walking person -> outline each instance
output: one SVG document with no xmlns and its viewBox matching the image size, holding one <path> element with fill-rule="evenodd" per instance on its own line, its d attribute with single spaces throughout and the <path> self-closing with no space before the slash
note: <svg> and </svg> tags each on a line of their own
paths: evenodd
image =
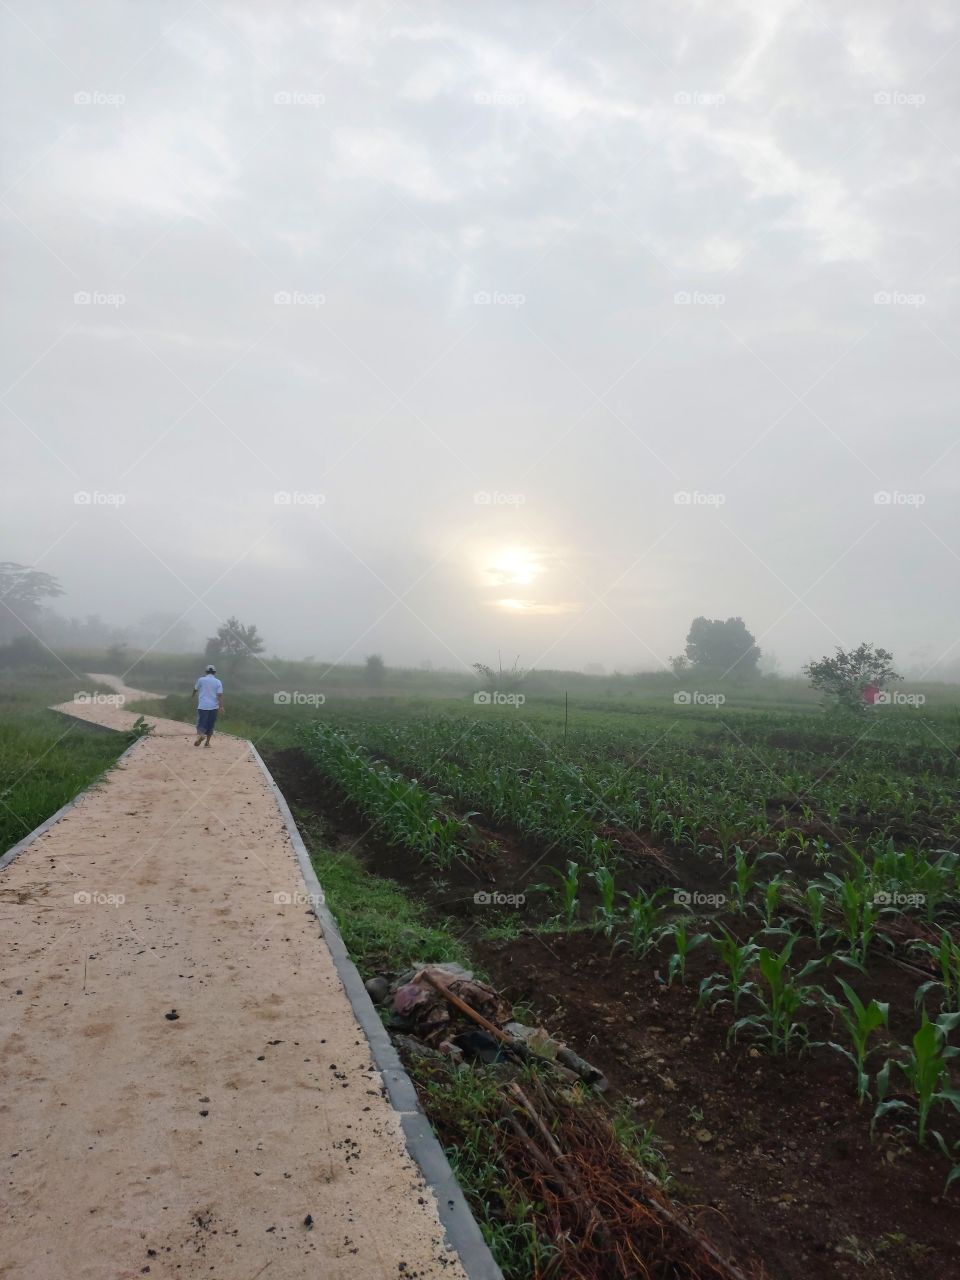
<svg viewBox="0 0 960 1280">
<path fill-rule="evenodd" d="M 209 748 L 213 734 L 218 711 L 223 711 L 223 684 L 217 676 L 214 666 L 210 665 L 203 676 L 199 677 L 195 684 L 195 691 L 198 696 L 198 704 L 195 746 L 199 746 L 204 736 L 206 736 L 205 748 Z"/>
</svg>

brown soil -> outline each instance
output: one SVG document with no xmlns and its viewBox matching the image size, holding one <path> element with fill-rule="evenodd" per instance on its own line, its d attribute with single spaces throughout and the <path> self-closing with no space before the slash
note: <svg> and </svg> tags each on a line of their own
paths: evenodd
<svg viewBox="0 0 960 1280">
<path fill-rule="evenodd" d="M 508 833 L 483 831 L 491 843 L 475 863 L 455 865 L 443 874 L 370 837 L 363 819 L 342 805 L 299 751 L 278 752 L 268 763 L 291 802 L 322 814 L 329 830 L 351 840 L 368 869 L 406 884 L 439 915 L 463 920 L 473 955 L 512 1002 L 535 1008 L 548 1027 L 605 1071 L 615 1096 L 629 1100 L 639 1122 L 653 1121 L 684 1200 L 705 1207 L 703 1224 L 718 1243 L 744 1258 L 759 1254 L 776 1280 L 959 1280 L 957 1191 L 942 1199 L 947 1162 L 881 1125 L 876 1141 L 869 1139 L 870 1102 L 857 1108 L 852 1065 L 832 1050 L 814 1047 L 801 1059 L 769 1058 L 747 1035 L 728 1048 L 729 1009 L 697 1010 L 696 994 L 701 978 L 716 967 L 706 947 L 690 954 L 686 987 L 664 985 L 665 959 L 654 954 L 638 961 L 594 932 L 542 935 L 525 930 L 508 941 L 483 940 L 480 932 L 505 919 L 472 901 L 478 887 L 529 893 L 522 920 L 531 924 L 549 913 L 546 895 L 529 894 L 530 885 L 556 879 L 547 868 L 565 863 L 562 850 L 533 851 Z M 842 971 L 861 996 L 890 1000 L 892 1036 L 906 1041 L 916 1024 L 912 1001 L 920 977 L 882 953 L 871 958 L 869 979 Z M 674 850 L 654 850 L 640 837 L 628 852 L 639 883 L 689 885 L 710 893 L 709 876 L 722 880 L 722 869 Z M 960 1138 L 955 1118 L 939 1114 L 937 1124 L 952 1141 Z M 829 1038 L 826 1019 L 811 1025 L 811 1039 Z M 884 1055 L 879 1048 L 870 1063 L 874 1071 Z"/>
</svg>

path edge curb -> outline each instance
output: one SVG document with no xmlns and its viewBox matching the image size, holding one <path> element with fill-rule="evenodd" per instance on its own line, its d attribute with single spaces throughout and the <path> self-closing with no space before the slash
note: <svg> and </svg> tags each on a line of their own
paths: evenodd
<svg viewBox="0 0 960 1280">
<path fill-rule="evenodd" d="M 349 954 L 336 921 L 325 902 L 325 897 L 310 856 L 285 798 L 254 744 L 248 740 L 250 750 L 273 794 L 305 882 L 313 910 L 318 919 L 338 975 L 359 1024 L 369 1044 L 373 1060 L 385 1084 L 390 1101 L 400 1118 L 406 1147 L 436 1198 L 438 1213 L 448 1243 L 456 1250 L 468 1280 L 505 1280 L 492 1255 L 443 1150 L 420 1104 L 414 1087 Z"/>
<path fill-rule="evenodd" d="M 148 735 L 143 735 L 131 744 L 105 769 L 70 800 L 0 857 L 0 873 L 4 870 L 39 837 L 52 827 L 84 798 L 90 790 L 102 782 Z M 73 716 L 66 712 L 58 712 L 66 717 L 81 723 L 90 724 L 81 717 Z M 108 728 L 106 732 L 119 732 Z M 94 726 L 101 730 L 105 726 Z"/>
</svg>

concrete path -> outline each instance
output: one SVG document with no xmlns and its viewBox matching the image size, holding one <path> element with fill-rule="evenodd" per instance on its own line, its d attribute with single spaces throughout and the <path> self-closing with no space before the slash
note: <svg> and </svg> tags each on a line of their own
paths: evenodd
<svg viewBox="0 0 960 1280">
<path fill-rule="evenodd" d="M 154 732 L 0 875 L 0 926 L 4 938 L 0 1002 L 0 1276 L 5 1280 L 123 1280 L 135 1277 L 219 1280 L 351 1280 L 464 1278 L 459 1258 L 444 1245 L 434 1198 L 405 1150 L 401 1131 L 313 913 L 274 797 L 244 740 L 217 734 L 210 749 L 194 747 L 190 727 L 148 716 Z M 59 708 L 104 726 L 127 729 L 137 717 L 117 705 L 88 701 Z"/>
</svg>

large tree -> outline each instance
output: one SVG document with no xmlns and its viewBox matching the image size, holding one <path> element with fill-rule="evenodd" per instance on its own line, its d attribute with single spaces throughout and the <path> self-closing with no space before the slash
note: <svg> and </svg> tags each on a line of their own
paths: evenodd
<svg viewBox="0 0 960 1280">
<path fill-rule="evenodd" d="M 5 639 L 36 629 L 39 624 L 41 602 L 45 599 L 63 595 L 63 590 L 55 578 L 50 574 L 12 562 L 0 562 L 0 639 Z"/>
<path fill-rule="evenodd" d="M 761 652 L 753 635 L 748 631 L 742 618 L 711 619 L 701 616 L 693 620 L 687 638 L 684 655 L 692 668 L 722 676 L 728 675 L 743 676 L 756 674 Z"/>
<path fill-rule="evenodd" d="M 893 654 L 864 641 L 854 650 L 846 651 L 837 645 L 834 657 L 827 656 L 806 665 L 802 669 L 813 687 L 827 694 L 838 706 L 854 710 L 862 710 L 866 706 L 862 692 L 868 684 L 882 690 L 887 683 L 903 678 L 892 668 Z"/>
</svg>

